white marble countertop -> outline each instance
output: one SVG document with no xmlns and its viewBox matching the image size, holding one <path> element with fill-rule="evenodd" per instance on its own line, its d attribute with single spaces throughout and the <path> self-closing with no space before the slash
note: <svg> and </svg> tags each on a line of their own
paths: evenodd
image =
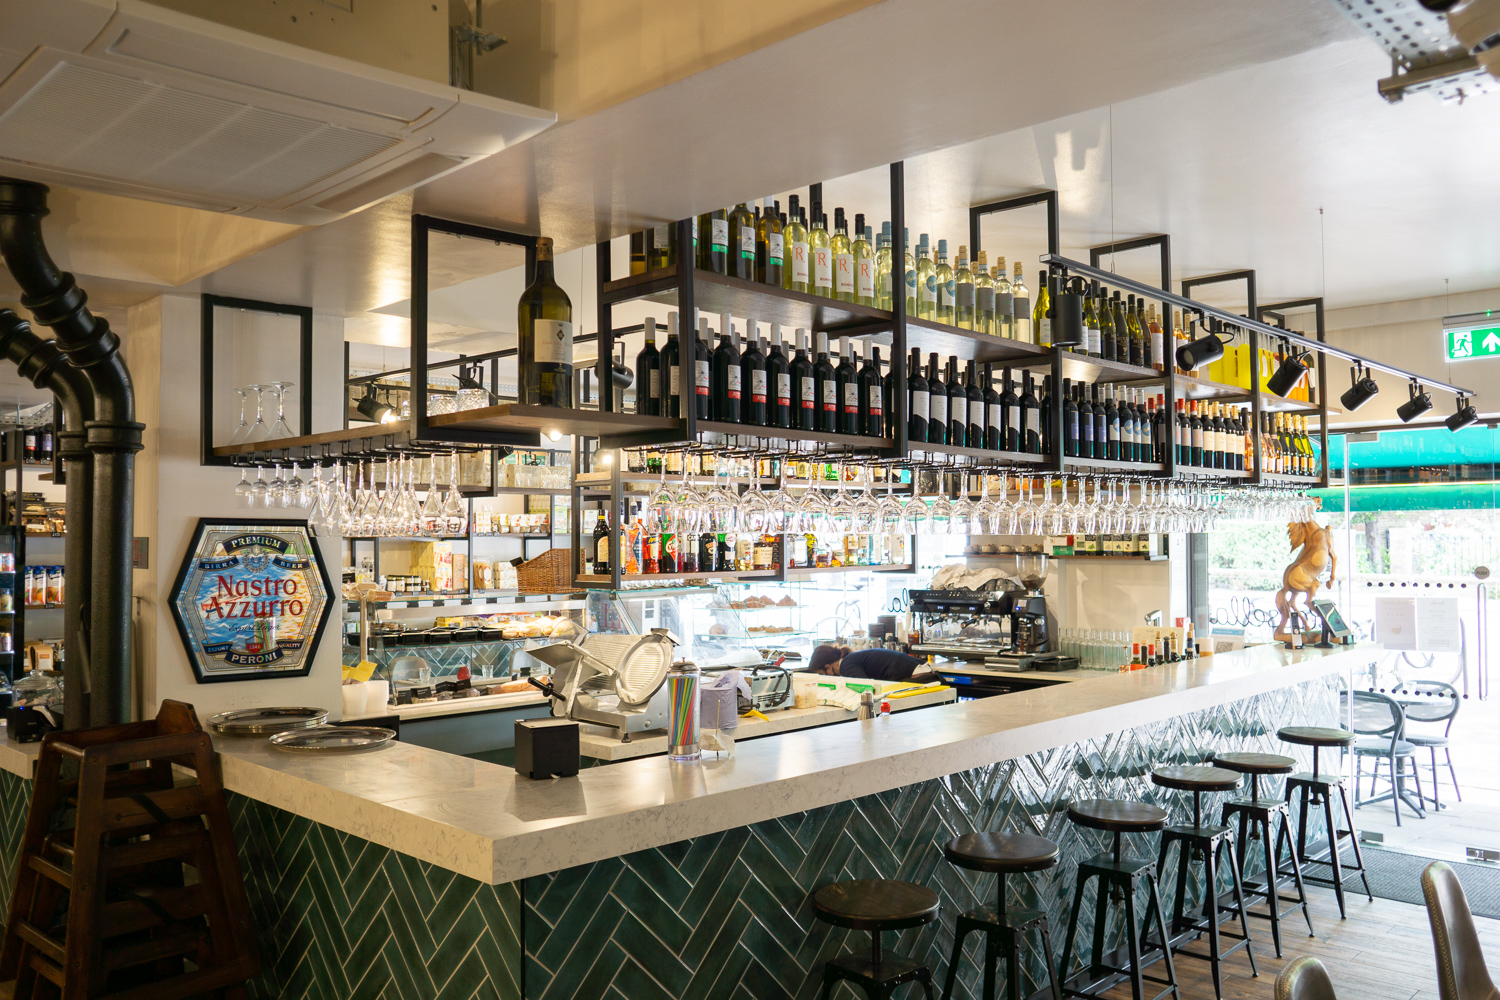
<svg viewBox="0 0 1500 1000">
<path fill-rule="evenodd" d="M 943 660 L 934 664 L 934 669 L 940 673 L 1002 678 L 1020 678 L 1033 680 L 1039 683 L 1060 683 L 1089 680 L 1112 675 L 1110 672 L 1078 669 L 1062 671 L 1048 671 L 1038 670 L 1016 671 L 1002 670 L 979 663 Z"/>
<path fill-rule="evenodd" d="M 545 704 L 548 698 L 535 688 L 528 691 L 441 700 L 426 701 L 403 705 L 384 705 L 381 711 L 367 711 L 361 714 L 348 714 L 343 716 L 343 721 L 354 721 L 396 715 L 404 722 L 481 712 L 516 708 Z"/>
<path fill-rule="evenodd" d="M 683 765 L 652 756 L 584 770 L 574 777 L 531 782 L 507 768 L 398 742 L 367 753 L 316 759 L 274 751 L 264 739 L 214 738 L 228 789 L 487 883 L 508 882 L 885 791 L 1257 695 L 1365 663 L 1372 647 L 1293 651 L 1263 646 L 1192 661 L 959 703 L 894 716 L 788 733 L 742 743 L 732 758 Z M 0 766 L 29 778 L 38 746 L 0 742 Z"/>
</svg>

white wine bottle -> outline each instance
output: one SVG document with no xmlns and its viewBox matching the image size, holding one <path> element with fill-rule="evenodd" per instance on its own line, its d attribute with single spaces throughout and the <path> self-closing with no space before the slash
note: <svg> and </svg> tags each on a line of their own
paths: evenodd
<svg viewBox="0 0 1500 1000">
<path fill-rule="evenodd" d="M 1036 343 L 1032 327 L 1032 308 L 1029 291 L 1024 284 L 1022 262 L 1016 261 L 1014 267 L 1014 277 L 1011 283 L 1011 291 L 1014 310 L 1014 338 L 1025 343 Z"/>
<path fill-rule="evenodd" d="M 554 281 L 553 243 L 551 239 L 543 237 L 537 240 L 535 279 L 521 294 L 518 305 L 519 359 L 518 395 L 520 403 L 564 407 L 573 407 L 573 334 L 571 299 Z"/>
</svg>

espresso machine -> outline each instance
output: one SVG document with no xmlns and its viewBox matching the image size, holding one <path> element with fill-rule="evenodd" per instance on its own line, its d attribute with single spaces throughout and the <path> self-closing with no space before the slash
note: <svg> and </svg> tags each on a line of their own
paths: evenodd
<svg viewBox="0 0 1500 1000">
<path fill-rule="evenodd" d="M 1050 637 L 1045 597 L 1040 592 L 1045 580 L 1047 555 L 1040 553 L 1018 553 L 1014 555 L 1014 569 L 1006 566 L 1005 575 L 989 580 L 981 590 L 963 589 L 916 591 L 910 595 L 911 610 L 918 618 L 922 641 L 910 649 L 916 655 L 939 655 L 984 663 L 1002 669 L 1019 670 L 1030 669 L 1034 657 L 1047 651 Z"/>
</svg>

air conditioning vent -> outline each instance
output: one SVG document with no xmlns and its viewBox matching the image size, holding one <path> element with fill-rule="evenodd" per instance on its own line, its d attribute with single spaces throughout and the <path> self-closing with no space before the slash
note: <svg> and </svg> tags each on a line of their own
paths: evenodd
<svg viewBox="0 0 1500 1000">
<path fill-rule="evenodd" d="M 546 112 L 397 75 L 142 4 L 122 0 L 102 32 L 77 54 L 38 44 L 0 85 L 0 172 L 190 206 L 307 224 L 329 221 L 530 137 L 556 119 Z M 201 71 L 216 56 L 227 69 L 217 78 Z M 65 17 L 66 8 L 85 0 L 49 0 Z M 263 80 L 247 79 L 247 67 L 262 67 Z M 165 62 L 175 52 L 190 68 Z M 0 44 L 13 52 L 17 38 L 7 36 Z M 0 0 L 1 13 L 17 0 Z"/>
</svg>

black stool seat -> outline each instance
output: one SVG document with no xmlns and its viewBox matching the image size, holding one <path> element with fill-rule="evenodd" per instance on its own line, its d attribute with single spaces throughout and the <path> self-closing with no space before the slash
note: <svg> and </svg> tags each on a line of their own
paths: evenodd
<svg viewBox="0 0 1500 1000">
<path fill-rule="evenodd" d="M 1010 834 L 994 832 L 978 832 L 960 836 L 948 842 L 943 849 L 945 858 L 956 866 L 976 871 L 996 873 L 1022 873 L 1048 869 L 1057 864 L 1060 852 L 1059 846 L 1048 839 L 1029 834 Z"/>
<path fill-rule="evenodd" d="M 1212 759 L 1213 765 L 1245 774 L 1262 775 L 1290 774 L 1296 769 L 1296 759 L 1287 756 L 1264 753 L 1216 753 Z"/>
<path fill-rule="evenodd" d="M 1354 732 L 1335 727 L 1286 727 L 1278 730 L 1278 738 L 1284 742 L 1300 745 L 1319 747 L 1344 747 L 1353 744 L 1357 738 Z"/>
<path fill-rule="evenodd" d="M 937 918 L 940 901 L 936 893 L 925 887 L 901 880 L 863 879 L 829 884 L 818 889 L 812 897 L 818 918 L 834 925 L 851 929 L 875 931 L 896 930 L 919 926 Z"/>
<path fill-rule="evenodd" d="M 1415 753 L 1416 748 L 1414 742 L 1400 738 L 1394 742 L 1394 749 L 1390 740 L 1378 737 L 1359 739 L 1354 745 L 1353 750 L 1357 755 L 1366 756 L 1390 756 L 1401 757 L 1410 756 Z"/>
<path fill-rule="evenodd" d="M 1162 787 L 1178 790 L 1196 792 L 1211 792 L 1230 791 L 1238 788 L 1242 779 L 1240 773 L 1220 767 L 1197 765 L 1171 765 L 1154 768 L 1152 772 L 1152 783 Z"/>
<path fill-rule="evenodd" d="M 1160 831 L 1167 825 L 1168 814 L 1162 808 L 1142 802 L 1108 799 L 1089 799 L 1075 802 L 1068 807 L 1068 816 L 1071 821 L 1081 826 L 1118 833 L 1135 833 Z"/>
</svg>

